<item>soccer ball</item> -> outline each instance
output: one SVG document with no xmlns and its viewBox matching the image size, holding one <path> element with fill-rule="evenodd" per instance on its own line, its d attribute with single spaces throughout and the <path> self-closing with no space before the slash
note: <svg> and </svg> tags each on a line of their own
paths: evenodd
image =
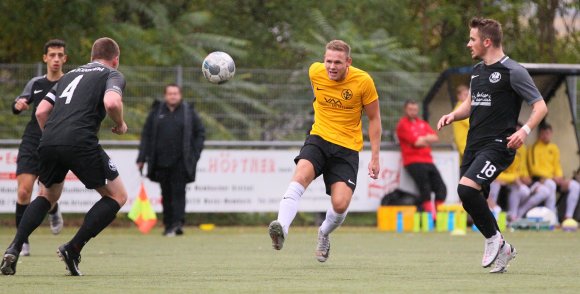
<svg viewBox="0 0 580 294">
<path fill-rule="evenodd" d="M 204 60 L 202 66 L 202 71 L 206 79 L 210 82 L 216 84 L 222 84 L 234 77 L 235 71 L 235 65 L 234 61 L 231 56 L 224 52 L 218 51 L 209 54 Z"/>
<path fill-rule="evenodd" d="M 575 220 L 571 218 L 563 221 L 561 227 L 563 231 L 572 232 L 576 231 L 578 228 L 578 222 Z"/>
<path fill-rule="evenodd" d="M 526 217 L 541 220 L 539 221 L 549 222 L 550 226 L 554 226 L 558 224 L 558 220 L 557 217 L 554 212 L 553 212 L 549 209 L 548 208 L 543 206 L 533 208 L 527 212 Z"/>
</svg>

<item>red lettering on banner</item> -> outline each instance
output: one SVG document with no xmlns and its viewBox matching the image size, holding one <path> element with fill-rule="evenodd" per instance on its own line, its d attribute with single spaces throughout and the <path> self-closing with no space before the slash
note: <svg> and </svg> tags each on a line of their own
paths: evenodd
<svg viewBox="0 0 580 294">
<path fill-rule="evenodd" d="M 16 173 L 14 172 L 0 172 L 0 180 L 15 180 L 16 178 Z"/>
<path fill-rule="evenodd" d="M 230 153 L 220 153 L 219 157 L 213 157 L 208 160 L 208 173 L 226 173 L 230 174 L 237 173 L 272 173 L 276 172 L 276 163 L 274 159 L 270 158 L 258 158 L 254 157 L 248 158 L 249 157 L 239 158 L 230 158 Z"/>
<path fill-rule="evenodd" d="M 16 165 L 17 161 L 17 152 L 8 151 L 3 154 L 0 154 L 0 163 L 4 162 L 5 164 L 10 165 Z"/>
</svg>

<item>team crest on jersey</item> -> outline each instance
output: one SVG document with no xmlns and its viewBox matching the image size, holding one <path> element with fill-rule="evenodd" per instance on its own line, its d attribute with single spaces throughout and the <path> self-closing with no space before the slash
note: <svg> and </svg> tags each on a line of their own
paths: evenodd
<svg viewBox="0 0 580 294">
<path fill-rule="evenodd" d="M 117 167 L 116 166 L 112 161 L 110 158 L 108 164 L 110 170 L 113 171 L 117 171 Z"/>
<path fill-rule="evenodd" d="M 498 72 L 494 72 L 490 75 L 489 80 L 492 83 L 496 83 L 500 81 L 501 79 L 501 74 Z"/>
<path fill-rule="evenodd" d="M 343 89 L 341 94 L 343 99 L 348 100 L 350 100 L 353 96 L 353 92 L 349 89 Z"/>
</svg>

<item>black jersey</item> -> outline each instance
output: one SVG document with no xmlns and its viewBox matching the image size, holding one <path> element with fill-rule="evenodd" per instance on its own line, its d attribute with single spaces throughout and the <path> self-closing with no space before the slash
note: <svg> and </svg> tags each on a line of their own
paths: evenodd
<svg viewBox="0 0 580 294">
<path fill-rule="evenodd" d="M 526 69 L 518 63 L 505 56 L 498 62 L 489 66 L 481 62 L 475 65 L 471 77 L 470 88 L 471 100 L 470 127 L 468 132 L 466 149 L 478 149 L 493 142 L 506 143 L 506 138 L 514 133 L 521 108 L 522 101 L 526 101 L 530 105 L 543 98 L 536 87 Z"/>
<path fill-rule="evenodd" d="M 106 91 L 115 91 L 122 95 L 125 85 L 124 76 L 118 71 L 97 62 L 92 62 L 70 71 L 62 77 L 45 98 L 49 102 L 53 103 L 54 107 L 46 123 L 40 146 L 62 145 L 83 147 L 88 146 L 95 146 L 99 143 L 97 135 L 102 121 L 106 115 L 103 99 Z"/>
<path fill-rule="evenodd" d="M 31 118 L 26 127 L 22 137 L 22 141 L 26 141 L 38 145 L 42 132 L 38 124 L 35 114 L 36 108 L 42 100 L 51 89 L 55 85 L 57 81 L 51 81 L 46 78 L 46 75 L 38 76 L 33 78 L 27 83 L 22 92 L 14 101 L 12 108 L 14 114 L 18 114 L 22 111 L 15 110 L 16 101 L 22 99 L 26 99 L 26 103 L 31 106 Z"/>
</svg>

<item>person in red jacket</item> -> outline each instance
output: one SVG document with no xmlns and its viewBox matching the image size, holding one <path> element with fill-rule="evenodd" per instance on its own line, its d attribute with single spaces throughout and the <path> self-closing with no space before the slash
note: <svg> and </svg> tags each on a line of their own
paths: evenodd
<svg viewBox="0 0 580 294">
<path fill-rule="evenodd" d="M 444 202 L 447 192 L 446 187 L 439 172 L 433 162 L 431 151 L 431 144 L 439 140 L 438 136 L 427 122 L 418 117 L 419 109 L 418 103 L 413 100 L 407 100 L 404 104 L 404 109 L 405 115 L 399 120 L 396 131 L 400 146 L 403 161 L 403 165 L 405 169 L 413 179 L 420 193 L 417 205 L 420 210 L 430 212 L 435 216 L 435 206 L 431 199 L 431 192 L 435 193 L 435 204 L 439 205 Z"/>
</svg>

